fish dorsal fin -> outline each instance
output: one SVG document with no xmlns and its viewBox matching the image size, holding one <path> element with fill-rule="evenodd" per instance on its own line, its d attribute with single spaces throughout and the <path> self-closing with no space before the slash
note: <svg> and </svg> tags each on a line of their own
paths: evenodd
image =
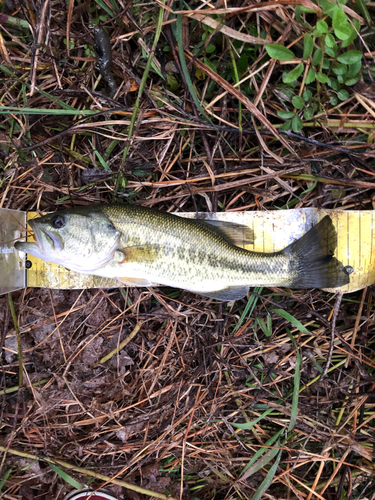
<svg viewBox="0 0 375 500">
<path fill-rule="evenodd" d="M 247 226 L 233 222 L 227 221 L 216 220 L 206 219 L 192 219 L 200 224 L 205 226 L 211 230 L 215 232 L 232 244 L 236 246 L 242 246 L 254 243 L 255 238 L 253 230 Z"/>
<path fill-rule="evenodd" d="M 204 296 L 210 298 L 216 299 L 222 301 L 229 301 L 238 300 L 244 298 L 247 294 L 249 290 L 249 286 L 245 285 L 246 286 L 236 286 L 228 287 L 218 290 L 207 292 L 202 292 L 198 291 L 194 292 Z"/>
</svg>

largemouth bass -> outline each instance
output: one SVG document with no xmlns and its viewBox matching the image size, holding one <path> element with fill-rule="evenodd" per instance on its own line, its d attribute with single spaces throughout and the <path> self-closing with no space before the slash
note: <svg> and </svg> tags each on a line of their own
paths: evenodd
<svg viewBox="0 0 375 500">
<path fill-rule="evenodd" d="M 335 288 L 346 284 L 350 281 L 343 264 L 333 257 L 337 244 L 337 233 L 328 215 L 302 237 L 279 252 L 267 253 L 252 252 L 237 246 L 239 240 L 253 238 L 250 229 L 234 224 L 216 221 L 185 218 L 134 205 L 111 204 L 75 208 L 54 213 L 29 221 L 37 242 L 16 242 L 16 248 L 47 261 L 61 264 L 70 270 L 116 279 L 130 286 L 151 286 L 156 284 L 181 288 L 220 300 L 236 300 L 246 296 L 250 286 L 260 285 L 299 288 Z"/>
</svg>

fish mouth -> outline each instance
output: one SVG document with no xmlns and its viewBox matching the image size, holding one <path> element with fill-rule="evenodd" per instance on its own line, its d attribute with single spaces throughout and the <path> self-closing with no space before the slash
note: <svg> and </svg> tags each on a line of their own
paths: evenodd
<svg viewBox="0 0 375 500">
<path fill-rule="evenodd" d="M 37 246 L 41 252 L 43 249 L 42 241 L 41 232 L 38 226 L 39 225 L 36 225 L 34 220 L 29 220 L 28 222 L 34 234 L 34 239 L 35 237 L 36 242 L 29 242 L 30 245 Z"/>
<path fill-rule="evenodd" d="M 45 229 L 43 232 L 45 237 L 49 242 L 52 246 L 54 250 L 59 251 L 63 250 L 63 243 L 60 237 L 52 232 Z"/>
<path fill-rule="evenodd" d="M 48 254 L 50 254 L 51 250 L 56 251 L 61 251 L 63 248 L 63 242 L 59 235 L 54 234 L 53 232 L 47 229 L 41 228 L 39 224 L 35 220 L 30 220 L 29 224 L 34 234 L 35 242 L 16 242 L 15 247 L 16 249 L 30 254 L 43 259 Z"/>
<path fill-rule="evenodd" d="M 59 235 L 56 235 L 53 231 L 43 228 L 33 220 L 29 220 L 29 224 L 33 231 L 37 246 L 41 252 L 46 251 L 45 244 L 48 243 L 55 251 L 59 251 L 63 249 L 63 243 Z"/>
<path fill-rule="evenodd" d="M 33 220 L 28 221 L 28 222 L 34 233 L 34 238 L 35 236 L 36 241 L 19 241 L 15 242 L 14 247 L 15 245 L 16 250 L 20 251 L 36 256 L 41 256 L 43 250 L 41 234 L 38 227 L 35 225 Z"/>
</svg>

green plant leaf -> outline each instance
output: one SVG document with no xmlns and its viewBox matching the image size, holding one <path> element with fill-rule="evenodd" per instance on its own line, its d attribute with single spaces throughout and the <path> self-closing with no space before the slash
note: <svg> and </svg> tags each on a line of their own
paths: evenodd
<svg viewBox="0 0 375 500">
<path fill-rule="evenodd" d="M 331 87 L 333 90 L 338 91 L 340 89 L 340 85 L 337 79 L 332 77 L 329 77 L 327 82 L 330 88 Z"/>
<path fill-rule="evenodd" d="M 354 41 L 357 36 L 357 33 L 354 28 L 350 25 L 349 26 L 349 30 L 350 32 L 348 38 L 342 41 L 341 47 L 344 48 L 348 46 Z"/>
<path fill-rule="evenodd" d="M 321 72 L 318 72 L 316 76 L 317 80 L 321 83 L 327 83 L 328 81 L 328 76 L 325 74 Z"/>
<path fill-rule="evenodd" d="M 346 79 L 344 83 L 348 86 L 352 86 L 356 84 L 360 79 L 360 77 L 359 75 L 354 77 Z"/>
<path fill-rule="evenodd" d="M 316 28 L 317 28 L 319 32 L 323 34 L 328 33 L 329 28 L 327 23 L 323 20 L 319 20 L 317 23 Z"/>
<path fill-rule="evenodd" d="M 299 110 L 303 108 L 305 104 L 304 99 L 300 96 L 294 96 L 292 99 L 292 103 L 295 108 Z"/>
<path fill-rule="evenodd" d="M 333 58 L 336 57 L 337 53 L 337 46 L 335 47 L 330 47 L 326 45 L 325 44 L 324 50 L 327 55 Z"/>
<path fill-rule="evenodd" d="M 322 68 L 327 70 L 329 69 L 331 65 L 329 59 L 325 58 L 323 59 Z"/>
<path fill-rule="evenodd" d="M 313 109 L 311 108 L 305 108 L 304 111 L 304 118 L 307 120 L 311 120 L 313 118 L 314 114 Z"/>
<path fill-rule="evenodd" d="M 322 57 L 323 53 L 321 49 L 316 49 L 313 56 L 311 65 L 315 66 L 319 65 L 322 59 Z"/>
<path fill-rule="evenodd" d="M 205 52 L 208 54 L 215 52 L 216 48 L 217 47 L 213 44 L 209 43 L 207 47 L 206 48 Z"/>
<path fill-rule="evenodd" d="M 349 78 L 356 76 L 360 71 L 362 67 L 362 61 L 360 61 L 356 62 L 358 63 L 350 64 L 347 72 L 346 77 Z"/>
<path fill-rule="evenodd" d="M 294 117 L 295 113 L 292 111 L 278 110 L 277 113 L 278 116 L 283 119 L 290 119 Z"/>
<path fill-rule="evenodd" d="M 329 100 L 331 105 L 336 106 L 338 104 L 338 100 L 337 96 L 333 95 L 331 95 Z"/>
<path fill-rule="evenodd" d="M 362 59 L 362 54 L 360 51 L 356 50 L 351 50 L 337 56 L 337 59 L 340 63 L 347 64 L 347 65 L 354 64 Z"/>
<path fill-rule="evenodd" d="M 248 59 L 247 55 L 243 52 L 240 57 L 236 62 L 237 68 L 240 73 L 244 73 L 247 69 L 249 65 Z"/>
<path fill-rule="evenodd" d="M 295 57 L 293 52 L 282 45 L 276 44 L 269 44 L 265 46 L 265 48 L 269 56 L 273 59 L 284 60 L 288 61 L 294 59 L 294 56 Z"/>
<path fill-rule="evenodd" d="M 301 10 L 302 12 L 316 14 L 316 10 L 313 9 L 305 6 L 301 6 Z"/>
<path fill-rule="evenodd" d="M 295 133 L 299 133 L 301 131 L 303 127 L 303 123 L 301 119 L 297 114 L 293 119 L 292 122 L 292 129 Z"/>
<path fill-rule="evenodd" d="M 315 71 L 311 68 L 310 68 L 307 74 L 305 81 L 306 85 L 307 85 L 315 81 L 316 77 L 316 75 Z"/>
<path fill-rule="evenodd" d="M 337 38 L 338 38 L 344 42 L 349 39 L 352 33 L 352 31 L 350 25 L 346 26 L 345 26 L 335 29 L 334 32 Z"/>
<path fill-rule="evenodd" d="M 290 83 L 298 79 L 298 78 L 302 73 L 304 69 L 304 65 L 301 63 L 299 63 L 296 67 L 287 73 L 283 75 L 283 79 L 282 77 L 284 83 Z"/>
<path fill-rule="evenodd" d="M 344 101 L 348 99 L 349 97 L 349 93 L 346 89 L 342 89 L 338 91 L 337 95 L 340 101 Z"/>
<path fill-rule="evenodd" d="M 309 57 L 311 56 L 313 49 L 313 39 L 311 35 L 312 34 L 307 33 L 304 37 L 304 42 L 303 59 L 305 60 Z"/>
<path fill-rule="evenodd" d="M 325 38 L 325 43 L 328 47 L 332 48 L 336 45 L 337 46 L 336 42 L 332 34 L 328 32 Z"/>
<path fill-rule="evenodd" d="M 325 14 L 331 17 L 333 13 L 337 7 L 336 3 L 332 3 L 328 0 L 320 0 L 319 5 L 320 3 L 320 6 L 323 10 L 324 14 Z"/>
<path fill-rule="evenodd" d="M 290 130 L 291 125 L 292 121 L 291 120 L 287 120 L 284 124 L 282 124 L 280 128 L 283 130 L 287 131 Z"/>
<path fill-rule="evenodd" d="M 217 72 L 217 70 L 215 66 L 209 59 L 204 57 L 203 60 L 204 63 L 214 71 L 215 71 L 216 74 Z"/>
<path fill-rule="evenodd" d="M 312 96 L 312 92 L 310 90 L 306 89 L 305 89 L 302 96 L 304 100 L 305 101 L 307 102 L 311 100 Z"/>
<path fill-rule="evenodd" d="M 332 25 L 334 30 L 335 36 L 341 40 L 345 40 L 349 38 L 351 34 L 350 26 L 347 15 L 344 12 L 342 8 L 338 8 L 336 7 L 333 13 L 332 20 Z"/>
<path fill-rule="evenodd" d="M 343 75 L 347 72 L 348 68 L 346 65 L 341 64 L 337 64 L 332 67 L 332 71 L 337 75 Z"/>
</svg>

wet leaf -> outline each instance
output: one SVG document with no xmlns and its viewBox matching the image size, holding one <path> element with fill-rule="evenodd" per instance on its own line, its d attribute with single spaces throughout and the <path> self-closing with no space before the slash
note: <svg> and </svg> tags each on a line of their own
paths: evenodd
<svg viewBox="0 0 375 500">
<path fill-rule="evenodd" d="M 265 46 L 265 48 L 269 56 L 274 59 L 283 60 L 291 60 L 295 57 L 293 52 L 282 45 L 276 44 L 270 44 Z"/>
<path fill-rule="evenodd" d="M 304 39 L 304 44 L 303 59 L 305 60 L 309 57 L 311 56 L 313 49 L 313 39 L 311 35 L 312 34 L 305 34 Z"/>
<path fill-rule="evenodd" d="M 302 73 L 304 69 L 304 65 L 301 63 L 299 63 L 296 67 L 287 73 L 283 75 L 283 82 L 286 83 L 290 83 L 298 79 L 298 78 Z"/>
<path fill-rule="evenodd" d="M 344 53 L 338 56 L 337 59 L 340 63 L 349 65 L 357 63 L 359 60 L 360 62 L 362 58 L 362 54 L 360 51 L 356 50 L 352 50 Z"/>
</svg>

